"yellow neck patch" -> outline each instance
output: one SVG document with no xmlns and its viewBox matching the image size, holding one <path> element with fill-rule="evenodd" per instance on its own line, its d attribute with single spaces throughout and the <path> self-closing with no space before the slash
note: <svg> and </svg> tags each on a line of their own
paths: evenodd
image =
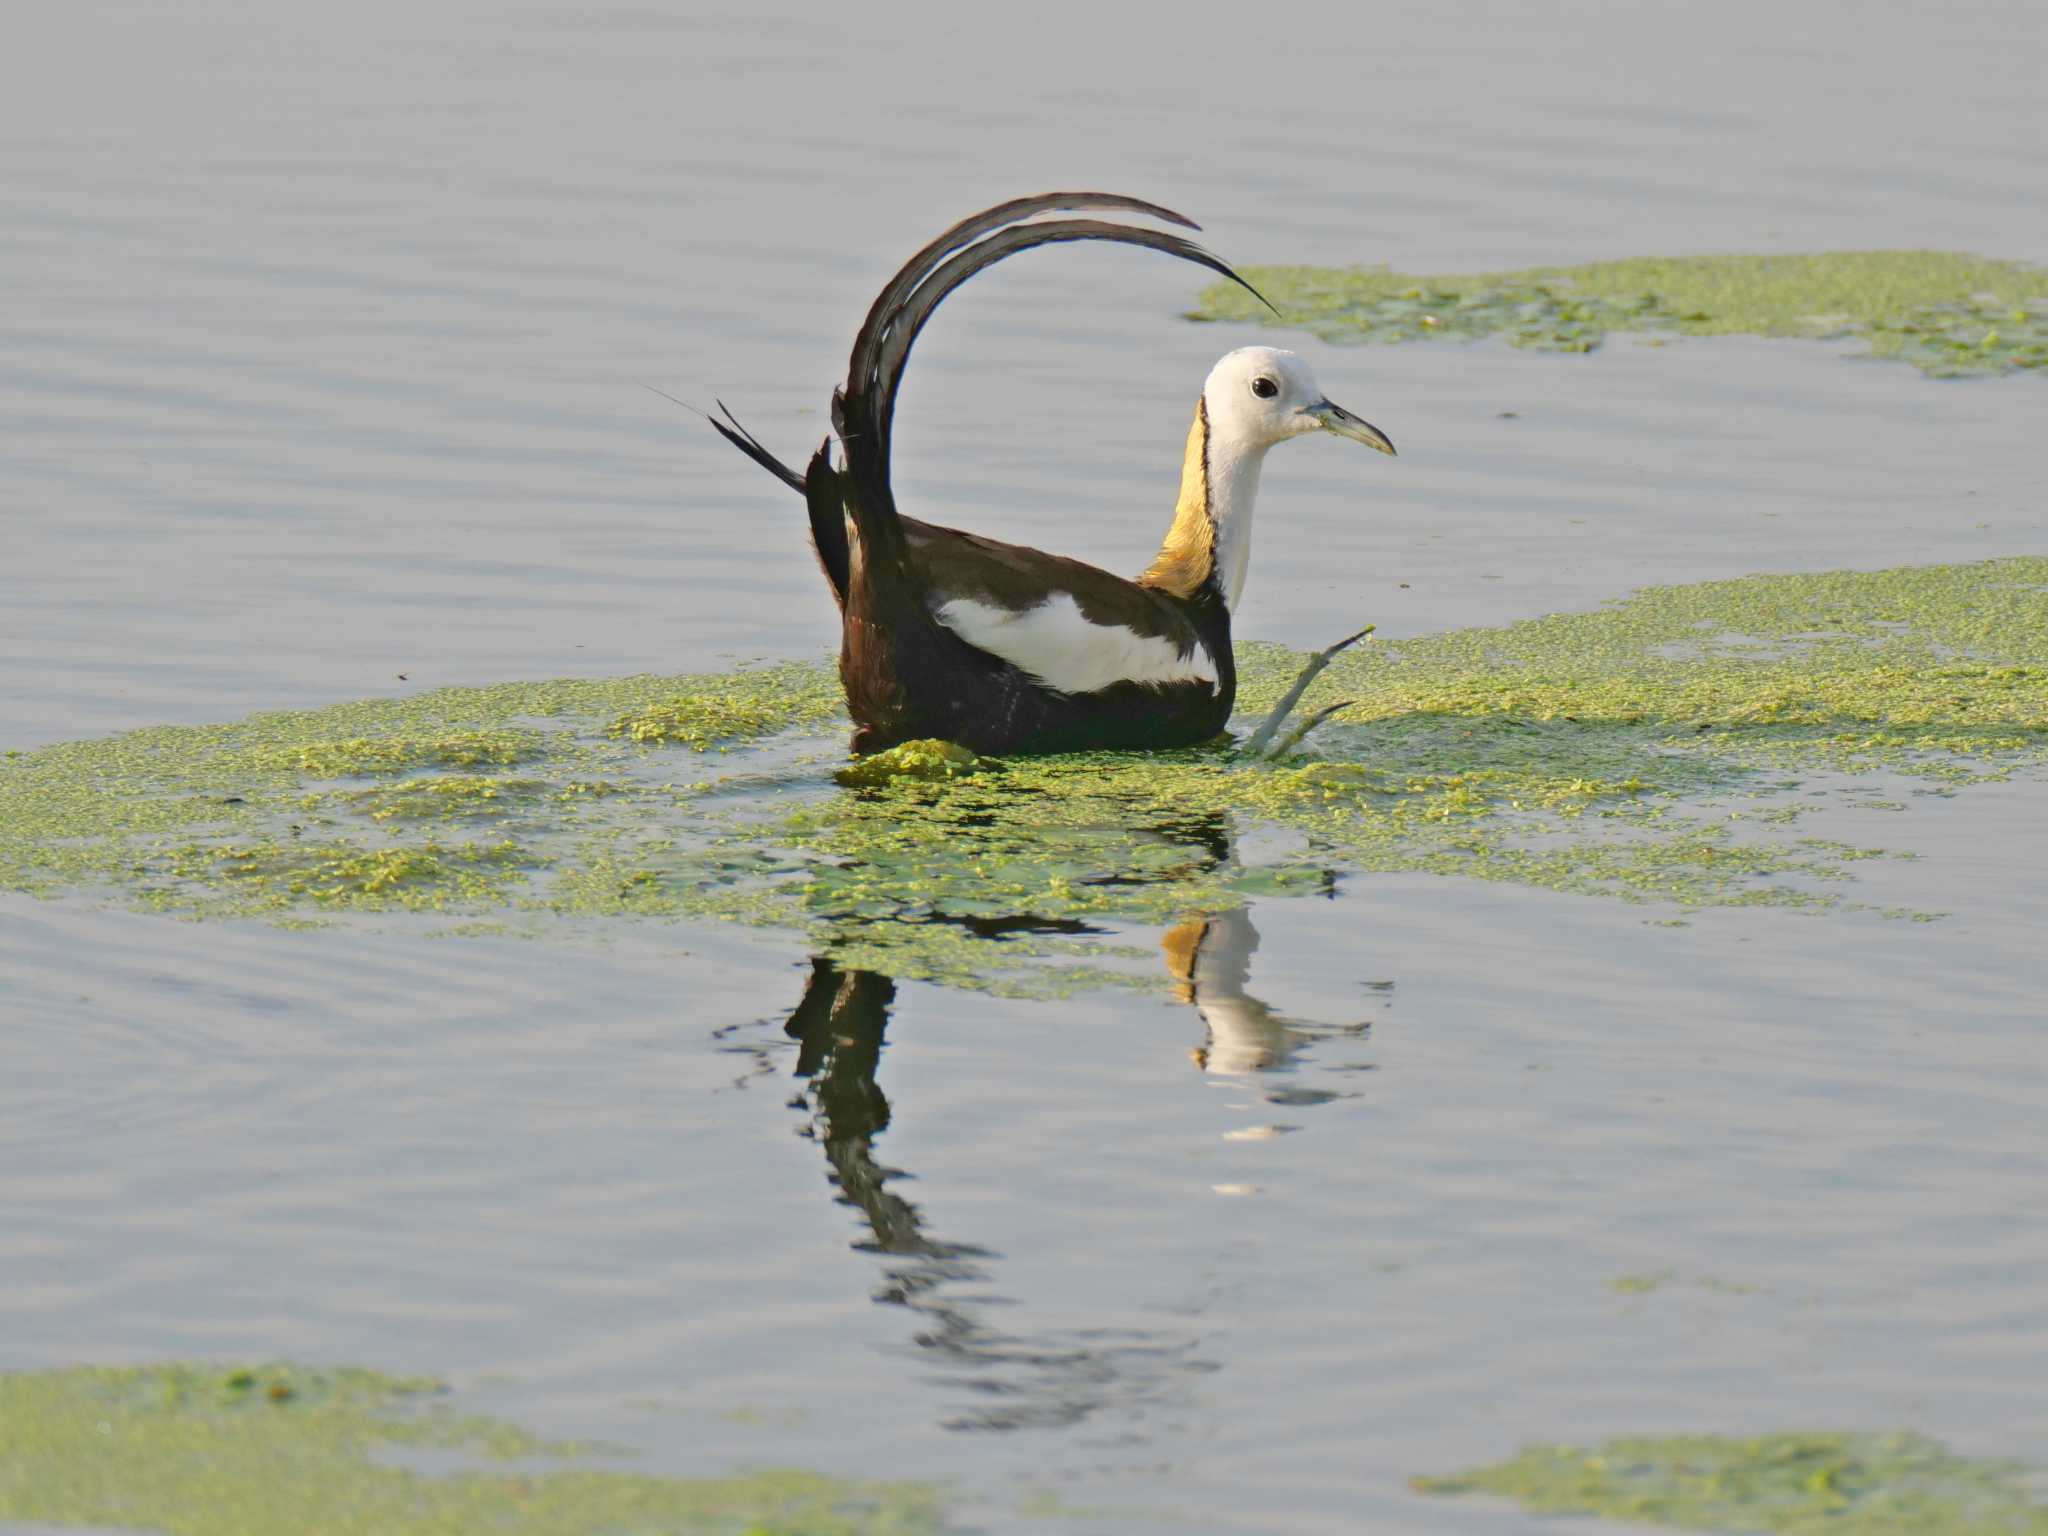
<svg viewBox="0 0 2048 1536">
<path fill-rule="evenodd" d="M 1180 491 L 1173 522 L 1152 565 L 1138 578 L 1141 585 L 1157 588 L 1184 599 L 1193 598 L 1214 571 L 1215 525 L 1211 514 L 1207 456 L 1209 429 L 1205 401 L 1199 401 L 1187 440 Z"/>
<path fill-rule="evenodd" d="M 1186 920 L 1168 929 L 1161 940 L 1169 972 L 1174 979 L 1173 994 L 1182 1003 L 1193 1003 L 1196 999 L 1194 983 L 1194 970 L 1201 943 L 1207 931 L 1209 919 L 1204 916 Z"/>
</svg>

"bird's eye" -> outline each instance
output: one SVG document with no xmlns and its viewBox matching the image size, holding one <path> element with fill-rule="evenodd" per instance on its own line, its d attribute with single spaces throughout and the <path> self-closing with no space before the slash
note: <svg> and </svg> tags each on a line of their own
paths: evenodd
<svg viewBox="0 0 2048 1536">
<path fill-rule="evenodd" d="M 1279 391 L 1278 385 L 1272 378 L 1260 376 L 1254 379 L 1251 384 L 1251 389 L 1255 396 L 1264 399 L 1270 399 L 1275 397 Z"/>
</svg>

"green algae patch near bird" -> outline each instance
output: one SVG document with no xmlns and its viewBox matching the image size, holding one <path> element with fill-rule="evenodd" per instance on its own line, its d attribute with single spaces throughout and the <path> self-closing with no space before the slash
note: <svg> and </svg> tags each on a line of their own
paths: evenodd
<svg viewBox="0 0 2048 1536">
<path fill-rule="evenodd" d="M 741 451 L 806 498 L 813 546 L 843 617 L 840 669 L 859 754 L 933 738 L 989 754 L 1173 748 L 1212 740 L 1229 720 L 1237 690 L 1231 626 L 1246 580 L 1254 506 L 1266 453 L 1290 438 L 1324 430 L 1391 454 L 1394 446 L 1380 430 L 1329 400 L 1301 356 L 1272 347 L 1244 347 L 1222 357 L 1205 380 L 1184 448 L 1180 493 L 1158 557 L 1131 579 L 1073 559 L 902 516 L 890 488 L 890 440 L 897 388 L 915 340 L 941 301 L 975 273 L 1015 253 L 1048 244 L 1095 239 L 1161 250 L 1243 283 L 1225 263 L 1178 234 L 1090 218 L 1035 219 L 1051 212 L 1115 209 L 1194 230 L 1191 220 L 1155 204 L 1106 193 L 1049 193 L 1004 203 L 959 222 L 917 253 L 884 287 L 856 336 L 845 382 L 832 396 L 834 430 L 798 475 L 727 413 L 712 424 Z"/>
</svg>

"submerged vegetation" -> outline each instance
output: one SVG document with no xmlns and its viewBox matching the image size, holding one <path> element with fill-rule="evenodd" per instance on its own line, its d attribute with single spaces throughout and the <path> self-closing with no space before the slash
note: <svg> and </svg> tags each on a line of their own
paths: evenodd
<svg viewBox="0 0 2048 1536">
<path fill-rule="evenodd" d="M 1777 1533 L 1791 1536 L 2048 1536 L 2048 1506 L 2039 1502 L 2040 1477 L 2020 1465 L 1963 1459 L 1930 1439 L 1910 1434 L 1808 1433 L 1745 1437 L 1689 1436 L 1620 1439 L 1592 1448 L 1550 1445 L 1532 1446 L 1511 1460 L 1454 1476 L 1416 1479 L 1417 1490 L 1437 1494 L 1485 1493 L 1511 1498 L 1537 1513 L 1590 1515 L 1699 1531 Z"/>
<path fill-rule="evenodd" d="M 1670 913 L 1728 904 L 1835 910 L 1853 907 L 1853 865 L 1882 852 L 1806 835 L 1806 814 L 1836 798 L 1939 796 L 2048 765 L 2048 558 L 1878 572 L 1759 577 L 1645 591 L 1599 611 L 1362 647 L 1335 660 L 1301 705 L 1352 702 L 1277 763 L 1246 760 L 1222 745 L 1177 752 L 983 760 L 943 743 L 915 743 L 848 766 L 836 678 L 825 664 L 784 665 L 710 677 L 499 685 L 73 743 L 0 758 L 0 888 L 102 898 L 191 917 L 262 917 L 298 924 L 398 913 L 432 929 L 579 932 L 595 923 L 657 920 L 754 924 L 797 930 L 848 965 L 996 990 L 1057 991 L 1129 974 L 1113 922 L 1168 923 L 1259 895 L 1325 891 L 1348 874 L 1401 870 L 1645 902 Z M 1240 649 L 1241 707 L 1253 719 L 1275 699 L 1304 658 L 1256 644 Z"/>
<path fill-rule="evenodd" d="M 510 1536 L 581 1536 L 594 1531 L 655 1531 L 687 1536 L 934 1536 L 945 1529 L 936 1492 L 920 1485 L 830 1479 L 806 1472 L 771 1470 L 725 1478 L 669 1479 L 594 1465 L 588 1448 L 544 1443 L 499 1420 L 455 1415 L 436 1382 L 361 1371 L 163 1365 L 128 1369 L 87 1368 L 0 1376 L 0 1522 L 157 1531 L 172 1536 L 400 1536 L 491 1531 Z M 393 1452 L 437 1452 L 467 1467 L 432 1475 L 403 1465 Z"/>
<path fill-rule="evenodd" d="M 1251 267 L 1244 273 L 1282 312 L 1279 321 L 1240 288 L 1221 282 L 1203 291 L 1191 318 L 1286 325 L 1339 344 L 1503 336 L 1514 346 L 1550 351 L 1591 352 L 1612 332 L 1862 339 L 1876 356 L 1906 360 L 1930 375 L 1942 377 L 2048 368 L 2048 269 L 1940 251 L 1879 251 L 1810 255 L 1647 258 L 1477 274 L 1421 276 L 1381 268 Z"/>
</svg>

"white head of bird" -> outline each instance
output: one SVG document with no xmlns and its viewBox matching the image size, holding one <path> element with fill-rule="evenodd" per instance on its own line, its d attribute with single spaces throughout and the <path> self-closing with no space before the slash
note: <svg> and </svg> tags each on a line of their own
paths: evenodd
<svg viewBox="0 0 2048 1536">
<path fill-rule="evenodd" d="M 1378 429 L 1328 399 L 1305 360 L 1288 350 L 1254 346 L 1227 353 L 1208 374 L 1185 468 L 1182 492 L 1182 518 L 1198 508 L 1212 529 L 1214 570 L 1227 607 L 1235 611 L 1242 593 L 1249 556 L 1252 513 L 1265 452 L 1284 440 L 1324 430 L 1393 455 L 1395 447 Z"/>
</svg>

